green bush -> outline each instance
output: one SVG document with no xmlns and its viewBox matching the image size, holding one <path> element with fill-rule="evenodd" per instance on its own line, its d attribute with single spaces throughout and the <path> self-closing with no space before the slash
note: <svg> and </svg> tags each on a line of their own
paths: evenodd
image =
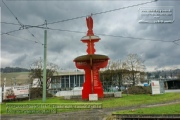
<svg viewBox="0 0 180 120">
<path fill-rule="evenodd" d="M 31 88 L 30 91 L 30 97 L 31 99 L 42 98 L 43 92 L 42 88 Z M 53 96 L 49 93 L 48 92 L 47 90 L 46 93 L 46 97 L 51 97 Z"/>
<path fill-rule="evenodd" d="M 146 87 L 142 86 L 134 86 L 129 88 L 128 89 L 128 90 L 123 91 L 124 94 L 128 94 L 126 93 L 133 94 L 151 94 L 151 87 L 150 86 Z"/>
</svg>

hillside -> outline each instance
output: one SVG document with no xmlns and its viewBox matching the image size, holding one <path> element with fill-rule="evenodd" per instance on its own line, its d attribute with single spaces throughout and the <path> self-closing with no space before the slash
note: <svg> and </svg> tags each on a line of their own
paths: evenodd
<svg viewBox="0 0 180 120">
<path fill-rule="evenodd" d="M 1 87 L 4 83 L 4 78 L 6 78 L 6 86 L 11 86 L 11 84 L 14 84 L 14 78 L 16 80 L 16 84 L 18 85 L 27 84 L 29 80 L 29 79 L 28 75 L 29 77 L 29 72 L 14 72 L 10 73 L 1 73 L 1 77 L 0 80 L 1 82 L 0 83 Z"/>
<path fill-rule="evenodd" d="M 19 72 L 29 72 L 30 70 L 25 68 L 15 67 L 7 67 L 3 68 L 0 68 L 0 72 L 2 73 L 6 73 Z"/>
</svg>

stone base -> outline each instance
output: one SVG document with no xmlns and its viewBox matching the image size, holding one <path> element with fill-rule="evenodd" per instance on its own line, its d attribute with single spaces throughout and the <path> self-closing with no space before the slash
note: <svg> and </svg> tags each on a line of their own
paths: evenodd
<svg viewBox="0 0 180 120">
<path fill-rule="evenodd" d="M 98 99 L 98 94 L 89 94 L 89 101 L 97 101 Z"/>
<path fill-rule="evenodd" d="M 64 96 L 64 99 L 71 99 L 71 96 Z"/>
<path fill-rule="evenodd" d="M 75 96 L 71 95 L 73 96 L 64 96 L 64 99 L 81 99 L 81 95 L 73 95 Z"/>
<path fill-rule="evenodd" d="M 114 92 L 104 92 L 104 98 L 107 98 L 114 97 Z"/>
<path fill-rule="evenodd" d="M 122 97 L 122 92 L 114 92 L 114 97 Z"/>
</svg>

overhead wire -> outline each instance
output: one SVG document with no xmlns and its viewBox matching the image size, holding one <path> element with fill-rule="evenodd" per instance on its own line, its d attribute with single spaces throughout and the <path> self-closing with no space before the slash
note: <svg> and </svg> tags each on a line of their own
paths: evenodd
<svg viewBox="0 0 180 120">
<path fill-rule="evenodd" d="M 141 3 L 134 5 L 123 7 L 111 10 L 101 12 L 97 13 L 93 13 L 92 15 L 95 15 L 102 14 L 115 11 L 128 8 L 138 6 L 143 5 L 154 2 L 157 2 L 157 0 L 153 0 L 148 2 L 142 3 Z"/>
<path fill-rule="evenodd" d="M 28 39 L 26 38 L 18 37 L 14 35 L 10 34 L 6 34 L 6 35 L 18 38 L 19 39 L 21 39 L 34 42 L 40 44 L 42 43 L 37 42 L 38 41 Z M 43 45 L 44 44 L 42 44 L 42 45 Z"/>
<path fill-rule="evenodd" d="M 152 0 L 152 1 L 141 3 L 129 6 L 123 7 L 118 8 L 114 9 L 101 12 L 93 13 L 90 15 L 97 15 L 111 12 L 118 11 L 119 10 L 128 8 L 138 6 L 143 5 L 154 2 L 157 2 L 157 0 Z M 44 23 L 40 25 L 34 26 L 32 27 L 38 27 L 51 24 L 56 24 L 57 23 L 69 21 L 82 18 L 89 16 L 87 15 L 82 15 L 84 16 L 80 16 L 72 18 L 62 20 L 53 22 L 51 22 L 44 24 Z M 24 27 L 29 28 L 33 26 L 26 25 L 28 26 L 24 25 Z"/>
<path fill-rule="evenodd" d="M 11 33 L 23 30 L 24 29 L 16 29 L 18 30 L 13 30 L 8 32 L 2 33 L 0 34 L 2 35 Z"/>
<path fill-rule="evenodd" d="M 85 33 L 87 32 L 77 31 L 68 30 L 60 29 L 56 29 L 47 27 L 48 30 L 52 30 L 61 31 L 67 32 L 78 33 Z"/>
<path fill-rule="evenodd" d="M 167 42 L 171 42 L 173 41 L 168 41 L 162 40 L 154 39 L 140 38 L 133 37 L 121 36 L 114 35 L 100 34 L 96 34 L 99 35 L 113 37 L 118 37 L 122 38 L 133 39 L 142 40 L 155 41 Z"/>
<path fill-rule="evenodd" d="M 14 32 L 20 31 L 25 29 L 34 28 L 39 28 L 45 29 L 47 28 L 38 26 L 28 25 L 24 25 L 24 28 L 20 27 L 19 29 L 10 31 L 8 32 L 1 33 L 1 35 L 8 34 Z M 18 23 L 18 25 L 19 25 L 19 24 Z"/>
<path fill-rule="evenodd" d="M 173 43 L 179 46 L 180 46 L 180 44 L 177 43 L 177 41 L 180 41 L 180 39 L 176 39 L 178 40 L 174 40 Z"/>
<path fill-rule="evenodd" d="M 130 39 L 143 40 L 151 41 L 155 41 L 159 42 L 157 41 L 162 42 L 171 42 L 177 45 L 179 45 L 179 44 L 175 42 L 180 41 L 180 39 L 172 40 L 166 40 L 154 39 L 140 38 L 133 37 L 121 36 L 114 35 L 100 34 L 97 33 L 96 35 L 106 36 L 113 37 L 125 38 Z M 49 28 L 49 27 L 46 29 L 53 30 L 62 31 L 67 32 L 80 33 L 87 33 L 85 32 L 79 31 L 65 30 L 61 29 L 57 29 Z"/>
<path fill-rule="evenodd" d="M 173 40 L 173 42 L 180 41 L 180 39 L 176 39 L 178 40 Z"/>
<path fill-rule="evenodd" d="M 3 0 L 3 2 L 5 5 L 13 15 L 16 19 L 21 27 L 20 28 L 19 30 L 15 30 L 4 33 L 0 33 L 2 34 L 0 35 L 7 34 L 17 31 L 25 29 L 27 29 L 31 35 L 32 36 L 36 38 L 37 39 L 28 29 L 29 28 L 34 28 L 32 27 L 39 28 L 52 30 L 63 31 L 67 32 L 80 33 L 85 33 L 87 32 L 75 31 L 70 30 L 56 29 L 47 27 L 48 24 L 53 24 L 57 23 L 64 22 L 68 21 L 82 18 L 87 17 L 87 15 L 83 16 L 76 17 L 72 18 L 59 21 L 48 23 L 47 22 L 43 24 L 35 26 L 29 25 L 23 25 L 18 19 L 15 15 L 8 7 L 4 2 Z M 115 11 L 128 8 L 142 5 L 154 2 L 157 2 L 157 0 L 153 0 L 153 1 L 146 2 L 133 5 L 119 8 L 111 10 L 101 12 L 93 13 L 91 14 L 93 15 L 97 15 L 106 13 Z M 120 36 L 114 35 L 100 34 L 96 34 L 99 35 L 113 37 L 129 38 L 130 39 L 144 40 L 155 41 L 167 42 L 171 42 L 176 43 L 176 41 L 180 41 L 178 40 L 180 39 L 171 41 L 159 40 L 152 39 L 140 38 L 130 37 Z M 17 25 L 19 24 L 11 23 L 3 22 L 1 23 L 8 24 Z M 41 27 L 39 26 L 43 26 L 46 25 L 46 27 Z"/>
<path fill-rule="evenodd" d="M 37 40 L 43 45 L 43 44 L 40 40 L 36 38 L 34 34 L 29 31 L 29 29 L 26 30 L 31 34 L 32 38 L 33 37 Z"/>
<path fill-rule="evenodd" d="M 143 40 L 154 41 L 167 42 L 174 42 L 180 40 L 180 39 L 174 40 L 167 40 L 169 41 L 165 40 L 167 41 L 163 40 L 158 39 L 160 40 L 156 39 L 151 39 L 143 38 L 129 37 L 125 36 L 111 35 L 98 33 L 96 35 L 106 36 L 113 37 L 127 38 L 132 39 Z M 60 29 L 48 28 L 50 27 L 46 28 L 50 30 L 62 31 L 67 32 L 80 33 L 85 33 L 87 32 L 78 31 L 66 30 Z"/>
<path fill-rule="evenodd" d="M 19 24 L 14 23 L 2 22 L 0 23 L 5 24 L 15 25 L 19 26 Z"/>
<path fill-rule="evenodd" d="M 46 23 L 47 24 L 44 23 L 40 25 L 33 26 L 29 25 L 22 25 L 18 19 L 15 15 L 9 8 L 5 3 L 3 0 L 2 0 L 4 4 L 12 14 L 21 26 L 19 30 L 13 31 L 15 32 L 20 30 L 26 28 L 26 29 L 34 27 L 38 27 L 50 24 L 61 23 L 59 22 L 64 22 L 77 19 L 83 18 L 88 16 L 89 15 L 80 16 L 68 19 L 58 21 L 54 22 Z M 93 15 L 97 15 L 106 13 L 115 11 L 123 9 L 137 6 L 146 4 L 154 2 L 158 1 L 157 0 L 153 0 L 153 1 L 142 3 L 129 6 L 118 8 L 106 11 L 94 13 L 91 14 Z M 17 25 L 19 24 L 11 23 L 3 22 L 1 23 L 10 24 Z M 8 33 L 11 33 L 12 31 L 4 33 L 1 33 L 1 35 Z"/>
<path fill-rule="evenodd" d="M 15 18 L 22 27 L 23 25 L 15 15 L 11 10 L 6 4 L 4 1 L 5 0 L 2 0 L 3 3 L 6 7 L 11 13 Z"/>
<path fill-rule="evenodd" d="M 179 46 L 180 46 L 180 44 L 179 44 L 175 42 L 172 42 L 175 44 Z"/>
<path fill-rule="evenodd" d="M 142 3 L 129 6 L 118 8 L 114 9 L 101 12 L 93 13 L 90 15 L 97 15 L 111 12 L 116 11 L 123 9 L 124 9 L 128 8 L 142 5 L 154 2 L 158 1 L 156 0 L 152 0 L 154 1 L 146 2 Z M 58 21 L 49 23 L 46 24 L 53 24 L 67 21 L 78 19 L 83 18 L 89 16 L 87 15 L 83 15 L 85 16 L 81 16 L 68 19 Z"/>
<path fill-rule="evenodd" d="M 20 29 L 24 29 L 24 26 L 17 17 L 6 4 L 3 0 L 2 1 L 3 3 L 6 7 L 11 13 L 15 18 L 21 27 L 20 26 L 19 31 Z M 39 39 L 37 39 L 33 33 L 32 33 L 27 29 L 26 29 L 31 35 L 32 36 L 40 42 Z M 41 44 L 43 44 L 42 42 Z"/>
<path fill-rule="evenodd" d="M 123 38 L 130 39 L 142 40 L 146 41 L 144 40 L 149 41 L 155 41 L 159 42 L 157 41 L 162 42 L 171 42 L 176 44 L 177 41 L 180 41 L 180 39 L 172 40 L 167 40 L 153 39 L 142 38 L 134 37 L 124 36 L 116 35 L 112 35 L 106 34 L 96 33 L 96 35 L 106 36 L 111 37 Z M 78 33 L 83 33 L 83 34 L 87 32 L 78 31 L 66 30 L 62 29 L 58 29 L 47 27 L 39 27 L 37 28 L 44 29 L 52 30 L 59 31 L 67 32 Z M 10 33 L 4 33 L 8 35 Z"/>
</svg>

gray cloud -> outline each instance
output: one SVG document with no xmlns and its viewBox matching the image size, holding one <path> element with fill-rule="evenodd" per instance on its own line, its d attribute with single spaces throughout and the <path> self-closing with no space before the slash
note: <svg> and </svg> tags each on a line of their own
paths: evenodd
<svg viewBox="0 0 180 120">
<path fill-rule="evenodd" d="M 180 11 L 180 2 L 174 1 L 162 2 L 164 1 L 158 1 L 158 2 L 140 6 L 133 7 L 103 14 L 95 15 L 93 16 L 94 22 L 94 33 L 98 35 L 101 39 L 95 46 L 97 54 L 104 54 L 109 56 L 111 60 L 123 59 L 130 53 L 136 53 L 142 57 L 147 67 L 157 67 L 176 66 L 180 67 L 179 56 L 180 47 L 171 42 L 161 42 L 117 37 L 111 37 L 98 34 L 102 34 L 131 37 L 164 40 L 171 40 L 179 39 L 179 32 L 180 17 L 176 11 Z M 23 2 L 19 1 L 14 2 L 12 1 L 4 1 L 23 24 L 36 25 L 43 24 L 47 19 L 47 22 L 52 22 L 72 18 L 79 16 L 90 15 L 90 14 L 132 5 L 140 3 L 144 1 L 133 1 L 129 2 L 121 1 L 116 1 L 110 2 L 106 1 L 86 1 L 84 2 L 80 1 L 76 2 L 70 1 L 24 1 Z M 85 17 L 77 19 L 48 25 L 49 28 L 58 29 L 62 29 L 74 31 L 80 31 L 86 33 L 77 33 L 52 30 L 48 30 L 48 49 L 47 54 L 48 61 L 57 64 L 62 68 L 75 68 L 73 61 L 74 58 L 81 55 L 86 54 L 87 46 L 80 41 L 82 37 L 86 35 L 87 30 Z M 37 28 L 29 28 L 30 33 L 26 30 L 10 33 L 14 36 L 2 35 L 1 46 L 2 55 L 1 56 L 1 61 L 2 67 L 7 66 L 23 66 L 28 67 L 34 61 L 40 58 L 43 58 L 43 48 L 42 44 L 44 43 L 44 30 Z M 150 6 L 174 6 L 175 12 L 175 21 L 171 24 L 140 24 L 138 21 L 138 9 L 141 7 L 148 7 Z M 13 16 L 2 3 L 2 21 L 7 22 L 18 23 Z M 2 32 L 5 32 L 18 29 L 21 26 L 2 24 Z M 180 44 L 180 40 L 176 42 Z M 23 38 L 29 39 L 27 41 Z M 31 34 L 35 36 L 34 38 Z"/>
<path fill-rule="evenodd" d="M 27 55 L 25 54 L 23 55 L 22 55 L 17 58 L 13 61 L 13 63 L 19 66 L 23 66 L 24 62 L 26 61 Z"/>
</svg>

